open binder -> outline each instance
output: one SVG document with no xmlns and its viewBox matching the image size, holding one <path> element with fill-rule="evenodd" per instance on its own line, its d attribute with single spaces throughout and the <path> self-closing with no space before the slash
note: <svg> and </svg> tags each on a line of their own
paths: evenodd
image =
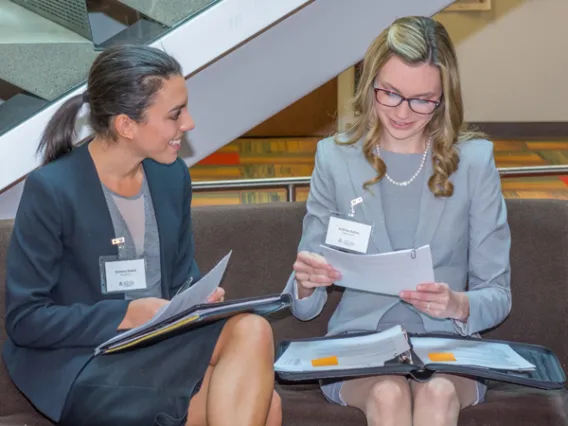
<svg viewBox="0 0 568 426">
<path fill-rule="evenodd" d="M 216 303 L 199 304 L 191 307 L 163 320 L 130 332 L 123 333 L 109 340 L 95 349 L 95 356 L 101 354 L 108 354 L 153 344 L 173 336 L 210 323 L 244 313 L 250 313 L 265 316 L 289 307 L 291 303 L 291 297 L 287 294 L 277 294 Z"/>
<path fill-rule="evenodd" d="M 382 332 L 366 332 L 281 342 L 277 348 L 275 370 L 279 378 L 285 381 L 302 381 L 349 378 L 378 375 L 400 375 L 409 376 L 418 381 L 428 380 L 434 373 L 454 374 L 479 379 L 487 379 L 543 389 L 562 389 L 566 380 L 565 374 L 556 355 L 549 348 L 531 344 L 467 337 L 445 333 L 407 334 L 403 327 L 397 326 Z M 477 353 L 479 363 L 468 356 Z"/>
</svg>

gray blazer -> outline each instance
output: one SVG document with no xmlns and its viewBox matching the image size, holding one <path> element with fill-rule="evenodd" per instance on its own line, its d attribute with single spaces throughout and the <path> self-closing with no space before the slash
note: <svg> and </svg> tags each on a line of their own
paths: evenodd
<svg viewBox="0 0 568 426">
<path fill-rule="evenodd" d="M 505 203 L 501 192 L 500 179 L 493 157 L 493 144 L 486 140 L 473 140 L 458 144 L 460 159 L 459 168 L 450 178 L 455 187 L 453 197 L 436 198 L 426 186 L 422 193 L 419 222 L 416 237 L 416 247 L 430 244 L 436 282 L 445 282 L 455 291 L 468 291 L 470 314 L 467 323 L 446 319 L 439 319 L 420 312 L 426 332 L 439 331 L 471 335 L 498 325 L 506 318 L 511 308 L 510 277 L 510 234 Z M 303 232 L 298 251 L 304 250 L 321 253 L 320 244 L 325 240 L 330 210 L 346 214 L 350 211 L 350 200 L 363 196 L 363 203 L 355 208 L 358 218 L 374 224 L 368 254 L 393 251 L 386 229 L 378 184 L 374 184 L 364 191 L 362 184 L 377 175 L 363 155 L 361 142 L 346 146 L 337 145 L 331 137 L 319 142 L 303 226 Z M 375 330 L 383 315 L 400 300 L 399 298 L 346 289 L 328 325 L 328 335 L 351 331 Z M 320 314 L 327 300 L 327 291 L 320 287 L 308 298 L 298 300 L 296 284 L 292 273 L 283 292 L 293 295 L 292 313 L 300 320 L 309 320 Z M 424 186 L 433 172 L 432 161 L 426 161 Z"/>
</svg>

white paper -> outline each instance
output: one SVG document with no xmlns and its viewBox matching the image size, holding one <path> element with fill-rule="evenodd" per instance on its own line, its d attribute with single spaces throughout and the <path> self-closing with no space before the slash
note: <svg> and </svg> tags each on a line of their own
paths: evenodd
<svg viewBox="0 0 568 426">
<path fill-rule="evenodd" d="M 220 284 L 232 253 L 231 251 L 208 273 L 188 289 L 178 294 L 148 322 L 138 327 L 126 331 L 110 339 L 99 346 L 95 352 L 97 354 L 101 347 L 111 344 L 117 341 L 147 330 L 157 323 L 168 319 L 194 306 L 202 303 L 206 303 L 207 299 L 215 290 Z"/>
<path fill-rule="evenodd" d="M 239 308 L 247 308 L 247 311 L 263 315 L 264 313 L 263 306 L 265 307 L 272 303 L 276 303 L 281 301 L 280 295 L 275 296 L 271 295 L 254 300 L 246 299 L 239 301 L 235 301 L 231 302 L 231 309 L 235 310 Z M 223 310 L 224 308 L 216 304 L 204 304 L 202 308 L 197 309 L 192 312 L 192 316 L 199 317 Z M 122 340 L 118 343 L 115 343 L 109 346 L 109 349 L 113 349 L 118 346 L 123 346 L 137 340 L 140 337 L 136 336 Z M 172 328 L 181 322 L 186 321 L 187 317 L 182 317 L 171 323 Z M 267 308 L 269 313 L 272 309 Z"/>
<path fill-rule="evenodd" d="M 292 342 L 276 362 L 274 366 L 276 371 L 287 372 L 303 372 L 323 370 L 337 370 L 353 368 L 363 368 L 383 366 L 385 362 L 402 354 L 410 349 L 408 342 L 401 326 L 394 326 L 382 332 L 368 335 L 342 338 L 299 342 Z M 338 365 L 316 367 L 312 366 L 312 360 L 329 357 L 336 356 L 338 360 Z"/>
<path fill-rule="evenodd" d="M 444 364 L 472 366 L 487 368 L 518 371 L 534 370 L 536 367 L 521 356 L 508 345 L 501 343 L 485 342 L 481 340 L 468 340 L 450 339 L 426 337 L 413 337 L 412 342 L 413 348 L 417 356 L 422 360 L 424 364 L 430 364 L 439 363 Z M 451 353 L 455 357 L 456 361 L 432 361 L 428 355 L 432 353 Z"/>
<path fill-rule="evenodd" d="M 329 220 L 325 243 L 334 246 L 362 253 L 366 253 L 372 229 L 370 225 L 332 216 Z"/>
<path fill-rule="evenodd" d="M 335 281 L 335 285 L 362 291 L 398 296 L 402 290 L 415 290 L 418 284 L 429 282 L 434 282 L 434 273 L 431 253 L 429 244 L 417 249 L 396 251 L 387 253 L 366 255 L 347 253 L 322 245 L 322 254 L 328 263 L 341 273 L 343 279 Z"/>
</svg>

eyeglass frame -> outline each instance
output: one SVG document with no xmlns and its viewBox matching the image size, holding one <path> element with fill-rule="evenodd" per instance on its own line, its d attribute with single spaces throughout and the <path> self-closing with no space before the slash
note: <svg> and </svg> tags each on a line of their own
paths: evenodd
<svg viewBox="0 0 568 426">
<path fill-rule="evenodd" d="M 443 95 L 441 96 L 439 101 L 435 101 L 426 99 L 416 98 L 407 98 L 391 90 L 381 88 L 377 87 L 376 81 L 373 88 L 375 95 L 375 100 L 380 104 L 384 106 L 389 107 L 395 108 L 401 105 L 405 101 L 408 103 L 409 107 L 414 113 L 422 115 L 430 115 L 434 113 L 440 106 L 442 102 Z M 400 97 L 401 101 L 396 105 L 386 105 L 380 102 L 377 97 L 377 93 L 380 91 Z M 410 101 L 417 100 L 424 102 L 428 102 L 434 104 L 434 108 L 431 112 L 427 113 L 423 113 L 415 111 L 412 107 Z"/>
</svg>

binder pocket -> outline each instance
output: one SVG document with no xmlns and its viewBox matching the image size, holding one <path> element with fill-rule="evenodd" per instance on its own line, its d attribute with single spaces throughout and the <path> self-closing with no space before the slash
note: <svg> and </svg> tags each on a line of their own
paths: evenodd
<svg viewBox="0 0 568 426">
<path fill-rule="evenodd" d="M 273 294 L 275 295 L 260 296 L 243 299 L 233 300 L 211 304 L 199 304 L 190 307 L 162 320 L 152 320 L 141 326 L 124 332 L 109 340 L 97 347 L 94 354 L 95 356 L 138 348 L 158 343 L 163 340 L 219 320 L 225 319 L 240 314 L 249 313 L 264 316 L 288 308 L 291 304 L 291 296 L 287 294 Z"/>
<path fill-rule="evenodd" d="M 482 379 L 498 381 L 547 390 L 562 389 L 565 385 L 566 377 L 558 359 L 551 349 L 538 345 L 498 340 L 482 339 L 474 337 L 456 336 L 451 337 L 446 334 L 411 335 L 410 342 L 415 337 L 438 337 L 450 340 L 481 341 L 485 343 L 507 344 L 515 352 L 527 361 L 535 366 L 535 370 L 508 370 L 470 365 L 456 365 L 431 362 L 422 370 L 431 372 L 430 376 L 435 373 L 453 374 L 470 377 L 476 379 Z M 411 373 L 413 377 L 418 370 Z M 427 373 L 421 376 L 426 377 Z"/>
<path fill-rule="evenodd" d="M 435 366 L 437 371 L 465 375 L 477 378 L 481 378 L 532 387 L 546 390 L 561 389 L 564 387 L 566 379 L 565 375 L 556 356 L 547 348 L 535 345 L 521 344 L 510 344 L 511 347 L 524 358 L 536 366 L 536 369 L 532 371 L 514 371 L 475 367 L 454 367 L 439 364 Z"/>
</svg>

